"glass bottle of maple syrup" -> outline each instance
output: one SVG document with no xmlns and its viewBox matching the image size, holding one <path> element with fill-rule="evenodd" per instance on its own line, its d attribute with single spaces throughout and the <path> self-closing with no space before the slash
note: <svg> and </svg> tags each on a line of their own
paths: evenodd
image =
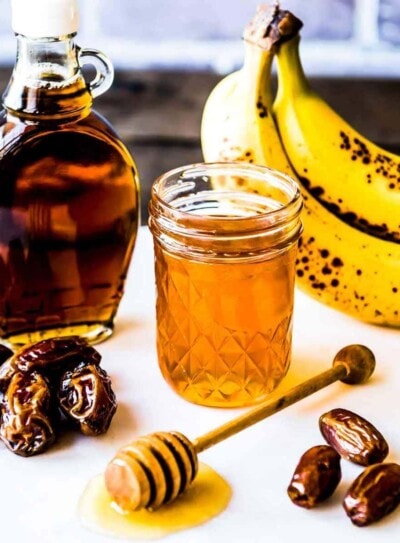
<svg viewBox="0 0 400 543">
<path fill-rule="evenodd" d="M 108 123 L 91 109 L 93 98 L 107 90 L 113 80 L 113 69 L 107 58 L 97 51 L 81 49 L 74 42 L 78 26 L 78 9 L 76 0 L 12 0 L 13 26 L 17 41 L 17 60 L 8 86 L 3 95 L 3 109 L 0 115 L 0 339 L 14 347 L 54 336 L 78 334 L 93 343 L 101 341 L 112 333 L 116 313 L 123 293 L 125 280 L 135 242 L 139 219 L 139 183 L 133 159 Z M 95 67 L 96 75 L 92 82 L 86 83 L 80 67 L 87 62 Z"/>
</svg>

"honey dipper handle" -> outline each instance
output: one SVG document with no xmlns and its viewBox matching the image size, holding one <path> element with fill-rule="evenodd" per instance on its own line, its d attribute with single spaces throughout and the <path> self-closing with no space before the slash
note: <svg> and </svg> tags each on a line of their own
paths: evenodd
<svg viewBox="0 0 400 543">
<path fill-rule="evenodd" d="M 267 401 L 236 418 L 194 440 L 193 443 L 195 450 L 198 453 L 234 435 L 256 423 L 278 412 L 334 382 L 338 380 L 346 378 L 348 371 L 344 364 L 338 364 L 330 369 L 294 387 L 285 393 L 279 398 Z"/>
<path fill-rule="evenodd" d="M 350 385 L 361 384 L 368 380 L 375 368 L 375 356 L 369 348 L 363 345 L 355 344 L 343 347 L 335 356 L 332 368 L 300 384 L 286 392 L 279 398 L 267 401 L 244 414 L 198 438 L 193 441 L 194 450 L 198 453 L 216 444 L 291 405 L 338 380 Z"/>
</svg>

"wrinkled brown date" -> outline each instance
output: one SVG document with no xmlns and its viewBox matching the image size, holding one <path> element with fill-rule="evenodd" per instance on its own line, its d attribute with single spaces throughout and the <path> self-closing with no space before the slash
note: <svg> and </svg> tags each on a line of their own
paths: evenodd
<svg viewBox="0 0 400 543">
<path fill-rule="evenodd" d="M 379 520 L 394 510 L 400 503 L 400 465 L 393 463 L 382 463 L 370 466 L 363 471 L 355 480 L 350 487 L 346 494 L 343 502 L 343 506 L 352 523 L 360 527 L 368 525 Z"/>
<path fill-rule="evenodd" d="M 388 444 L 380 432 L 370 423 L 359 415 L 345 409 L 336 408 L 322 415 L 319 420 L 319 424 L 320 430 L 327 443 L 333 447 L 342 457 L 355 463 L 366 466 L 383 461 L 388 454 L 389 450 Z"/>
<path fill-rule="evenodd" d="M 24 456 L 30 456 L 44 451 L 55 439 L 54 427 L 58 425 L 60 411 L 76 423 L 84 434 L 97 435 L 106 431 L 116 410 L 116 399 L 111 387 L 111 382 L 106 372 L 99 367 L 101 356 L 99 352 L 88 344 L 86 340 L 77 336 L 47 339 L 23 348 L 10 358 L 11 352 L 4 352 L 4 363 L 2 363 L 2 353 L 0 349 L 0 438 L 12 452 Z"/>
<path fill-rule="evenodd" d="M 289 497 L 293 503 L 301 507 L 309 509 L 314 507 L 331 496 L 339 483 L 341 478 L 340 455 L 331 447 L 327 445 L 319 445 L 311 448 L 303 454 L 296 468 L 287 490 Z"/>
<path fill-rule="evenodd" d="M 82 361 L 99 365 L 101 360 L 101 356 L 99 352 L 88 344 L 86 340 L 77 336 L 64 337 L 47 339 L 24 347 L 11 357 L 6 360 L 0 367 L 0 392 L 5 390 L 13 374 L 18 371 L 27 373 L 33 371 L 37 371 L 49 378 L 52 385 L 56 379 L 56 389 L 62 373 L 68 369 L 72 369 L 78 365 Z"/>
<path fill-rule="evenodd" d="M 31 456 L 42 452 L 55 441 L 55 435 L 51 419 L 52 409 L 52 403 L 50 389 L 45 378 L 36 372 L 27 373 L 15 372 L 11 378 L 7 388 L 1 399 L 1 413 L 0 438 L 11 451 L 22 456 Z"/>
<path fill-rule="evenodd" d="M 89 345 L 85 339 L 78 336 L 69 336 L 44 340 L 31 345 L 26 346 L 16 353 L 12 362 L 16 369 L 23 372 L 27 372 L 35 370 L 46 372 L 53 372 L 64 371 L 75 366 L 83 360 L 98 365 L 101 359 L 100 353 L 95 349 Z"/>
<path fill-rule="evenodd" d="M 58 396 L 59 404 L 64 414 L 71 420 L 78 424 L 82 432 L 87 435 L 98 435 L 106 432 L 115 413 L 117 407 L 116 398 L 111 386 L 111 380 L 105 371 L 97 365 L 83 362 L 74 369 L 66 372 L 63 376 L 59 387 Z"/>
</svg>

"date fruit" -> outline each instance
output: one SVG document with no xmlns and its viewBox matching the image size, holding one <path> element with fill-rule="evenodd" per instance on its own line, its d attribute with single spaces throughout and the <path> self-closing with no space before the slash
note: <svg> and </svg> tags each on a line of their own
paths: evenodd
<svg viewBox="0 0 400 543">
<path fill-rule="evenodd" d="M 388 444 L 380 432 L 370 423 L 359 415 L 345 409 L 338 408 L 330 411 L 322 415 L 319 420 L 319 424 L 320 430 L 327 443 L 333 447 L 342 457 L 353 462 L 364 466 L 368 466 L 372 464 L 382 462 L 388 454 L 389 450 Z"/>
<path fill-rule="evenodd" d="M 400 465 L 393 463 L 381 463 L 367 467 L 355 480 L 350 487 L 346 494 L 343 502 L 343 506 L 352 523 L 361 527 L 366 526 L 379 520 L 394 510 L 400 503 Z"/>
<path fill-rule="evenodd" d="M 100 353 L 95 349 L 89 345 L 85 339 L 78 336 L 63 337 L 47 339 L 24 347 L 14 355 L 12 362 L 16 369 L 22 372 L 39 371 L 47 373 L 54 372 L 65 371 L 65 369 L 73 367 L 83 360 L 98 365 L 101 359 Z"/>
<path fill-rule="evenodd" d="M 319 445 L 311 448 L 303 454 L 295 470 L 291 481 L 287 490 L 289 497 L 294 504 L 304 508 L 311 509 L 331 496 L 335 490 L 341 479 L 340 455 L 331 447 L 327 445 Z"/>
<path fill-rule="evenodd" d="M 61 408 L 66 417 L 78 424 L 82 432 L 87 435 L 98 435 L 106 432 L 116 411 L 117 405 L 116 398 L 111 386 L 111 381 L 105 370 L 94 364 L 89 364 L 82 362 L 75 369 L 65 372 L 61 380 L 58 393 L 58 400 Z"/>
<path fill-rule="evenodd" d="M 51 418 L 54 413 L 52 406 L 51 392 L 46 379 L 37 372 L 26 373 L 16 372 L 12 376 L 7 388 L 1 399 L 0 407 L 1 411 L 0 438 L 11 451 L 22 456 L 30 456 L 41 453 L 55 441 L 55 434 Z"/>
<path fill-rule="evenodd" d="M 55 429 L 60 430 L 60 421 L 62 413 L 87 435 L 98 435 L 107 431 L 117 407 L 115 395 L 111 387 L 111 381 L 105 371 L 100 368 L 101 354 L 78 335 L 44 340 L 24 347 L 15 354 L 6 349 L 0 350 L 0 438 L 11 451 L 22 456 L 29 456 L 43 452 L 55 441 Z"/>
</svg>

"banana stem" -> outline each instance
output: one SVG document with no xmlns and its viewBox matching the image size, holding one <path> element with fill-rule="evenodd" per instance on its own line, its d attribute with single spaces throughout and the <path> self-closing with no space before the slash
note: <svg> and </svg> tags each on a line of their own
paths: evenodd
<svg viewBox="0 0 400 543">
<path fill-rule="evenodd" d="M 245 58 L 243 67 L 244 77 L 242 78 L 243 84 L 248 85 L 252 98 L 256 104 L 262 100 L 262 106 L 268 110 L 267 115 L 272 106 L 273 98 L 271 90 L 271 75 L 274 52 L 269 50 L 262 49 L 258 45 L 249 42 L 245 42 Z"/>
<path fill-rule="evenodd" d="M 300 36 L 298 35 L 293 38 L 285 42 L 280 45 L 276 56 L 277 58 L 277 67 L 279 83 L 277 97 L 277 101 L 283 96 L 302 94 L 311 92 L 311 88 L 306 76 L 301 62 L 299 48 L 300 40 Z"/>
</svg>

